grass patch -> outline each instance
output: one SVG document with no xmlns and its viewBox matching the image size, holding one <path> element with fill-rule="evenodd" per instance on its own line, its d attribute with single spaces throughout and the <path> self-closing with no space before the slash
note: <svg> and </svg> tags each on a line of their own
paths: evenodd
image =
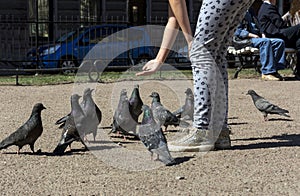
<svg viewBox="0 0 300 196">
<path fill-rule="evenodd" d="M 0 79 L 0 85 L 16 85 L 17 83 L 21 85 L 37 85 L 35 86 L 44 85 L 53 85 L 57 84 L 70 83 L 74 82 L 75 75 L 72 75 L 48 74 L 47 75 L 41 74 L 38 75 L 19 75 L 18 77 L 14 76 L 1 76 Z"/>
<path fill-rule="evenodd" d="M 164 79 L 168 80 L 177 79 L 177 80 L 184 79 L 192 79 L 192 70 L 173 70 L 169 71 L 160 71 L 150 76 L 142 77 L 135 77 L 135 71 L 115 72 L 109 71 L 111 72 L 103 72 L 99 78 L 99 82 L 104 82 L 104 83 L 120 81 L 127 80 L 160 80 Z M 72 75 L 50 74 L 41 74 L 37 75 L 20 75 L 18 78 L 18 83 L 21 85 L 52 85 L 68 83 L 73 83 L 74 81 L 79 82 L 90 82 L 88 75 Z M 248 68 L 244 69 L 239 73 L 238 78 L 245 79 L 257 78 L 258 80 L 260 77 L 260 73 L 256 72 L 254 68 Z M 0 85 L 16 85 L 16 76 L 0 76 Z M 279 73 L 284 76 L 293 76 L 291 68 L 279 71 Z M 235 68 L 229 68 L 228 71 L 229 79 L 233 79 L 234 74 L 236 70 Z"/>
</svg>

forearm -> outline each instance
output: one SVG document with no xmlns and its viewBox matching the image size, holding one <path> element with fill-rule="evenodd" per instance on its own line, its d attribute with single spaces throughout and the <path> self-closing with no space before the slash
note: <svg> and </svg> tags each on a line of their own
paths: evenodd
<svg viewBox="0 0 300 196">
<path fill-rule="evenodd" d="M 172 47 L 177 36 L 179 27 L 180 27 L 182 31 L 187 42 L 189 49 L 191 46 L 192 40 L 193 38 L 189 20 L 187 12 L 186 4 L 185 0 L 169 0 L 169 17 L 168 22 L 165 29 L 162 42 L 161 47 L 157 55 L 156 60 L 160 62 L 164 62 L 167 57 L 169 53 L 169 51 Z"/>
<path fill-rule="evenodd" d="M 176 19 L 181 29 L 184 34 L 186 40 L 189 45 L 192 41 L 193 38 L 191 28 L 186 5 L 186 0 L 169 0 L 170 7 L 172 12 Z"/>
<path fill-rule="evenodd" d="M 164 62 L 168 55 L 170 50 L 172 47 L 177 36 L 178 32 L 179 25 L 178 24 L 175 17 L 169 12 L 169 17 L 168 22 L 165 28 L 164 32 L 161 46 L 159 51 L 156 57 L 156 60 L 160 62 Z"/>
</svg>

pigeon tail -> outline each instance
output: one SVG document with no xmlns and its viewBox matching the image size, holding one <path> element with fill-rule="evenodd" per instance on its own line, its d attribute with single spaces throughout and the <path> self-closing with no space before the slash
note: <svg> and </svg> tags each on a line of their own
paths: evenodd
<svg viewBox="0 0 300 196">
<path fill-rule="evenodd" d="M 55 125 L 59 125 L 60 124 L 65 123 L 70 114 L 67 115 L 59 119 L 55 122 Z"/>
<path fill-rule="evenodd" d="M 68 146 L 74 141 L 76 141 L 75 138 L 71 138 L 66 141 L 61 141 L 54 150 L 53 153 L 53 154 L 58 155 L 63 155 L 67 147 Z"/>
<path fill-rule="evenodd" d="M 65 144 L 60 145 L 56 145 L 58 146 L 54 149 L 53 154 L 56 155 L 63 155 L 65 151 L 65 150 L 69 144 L 63 143 Z"/>
</svg>

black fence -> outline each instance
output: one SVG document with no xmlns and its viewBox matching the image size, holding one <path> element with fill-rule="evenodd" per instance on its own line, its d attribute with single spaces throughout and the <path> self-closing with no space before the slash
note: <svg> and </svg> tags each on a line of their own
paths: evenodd
<svg viewBox="0 0 300 196">
<path fill-rule="evenodd" d="M 124 19 L 118 17 L 107 19 L 108 23 L 104 23 L 97 21 L 83 21 L 78 17 L 61 17 L 52 21 L 31 21 L 26 19 L 26 16 L 0 15 L 0 75 L 17 75 L 29 73 L 44 72 L 50 71 L 67 73 L 76 71 L 88 53 L 99 41 L 103 41 L 109 35 L 121 30 L 123 30 L 130 26 Z M 158 50 L 161 40 L 161 36 L 156 33 L 151 33 L 150 39 L 142 29 L 138 29 L 132 33 L 127 33 L 126 37 L 114 36 L 107 42 L 112 43 L 126 40 L 128 45 L 123 47 L 128 47 L 129 51 L 121 50 L 119 46 L 109 50 L 105 49 L 107 54 L 118 54 L 123 51 L 116 59 L 112 61 L 112 56 L 108 57 L 100 56 L 94 52 L 94 57 L 91 53 L 89 59 L 98 60 L 103 58 L 104 62 L 109 64 L 109 68 L 114 69 L 127 68 L 133 65 L 144 62 L 154 57 Z M 181 48 L 182 54 L 177 53 L 180 48 L 176 48 L 170 54 L 168 61 L 174 64 L 179 64 L 183 67 L 189 67 L 189 61 L 186 59 L 187 51 Z M 166 19 L 153 17 L 152 24 L 164 26 Z M 184 43 L 183 39 L 179 38 L 179 43 Z M 113 51 L 113 49 L 119 50 L 121 51 Z"/>
</svg>

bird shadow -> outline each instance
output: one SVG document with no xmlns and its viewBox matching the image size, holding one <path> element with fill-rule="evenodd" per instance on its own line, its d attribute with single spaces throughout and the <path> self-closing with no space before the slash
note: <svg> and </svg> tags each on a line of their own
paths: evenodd
<svg viewBox="0 0 300 196">
<path fill-rule="evenodd" d="M 73 149 L 66 151 L 62 154 L 57 154 L 51 153 L 50 157 L 51 156 L 59 156 L 57 157 L 64 156 L 70 156 L 79 155 L 83 155 L 82 152 L 85 152 L 90 150 L 86 148 L 80 148 L 78 149 Z"/>
<path fill-rule="evenodd" d="M 249 123 L 246 122 L 241 122 L 237 123 L 229 123 L 227 124 L 233 126 L 236 125 L 245 125 Z"/>
<path fill-rule="evenodd" d="M 108 150 L 113 149 L 113 148 L 117 148 L 119 146 L 91 146 L 87 148 L 91 151 Z"/>
<path fill-rule="evenodd" d="M 272 119 L 268 119 L 268 121 L 295 121 L 293 119 L 279 118 L 270 118 Z"/>
<path fill-rule="evenodd" d="M 163 133 L 172 133 L 177 132 L 179 131 L 174 129 L 170 129 L 168 130 L 164 130 Z"/>
<path fill-rule="evenodd" d="M 169 165 L 166 166 L 173 166 L 181 164 L 188 161 L 193 158 L 195 157 L 191 156 L 185 156 L 183 157 L 178 157 L 174 158 L 175 162 Z"/>
<path fill-rule="evenodd" d="M 4 152 L 1 154 L 7 154 L 14 155 L 12 154 L 18 155 L 16 154 L 20 155 L 24 155 L 39 156 L 53 156 L 55 155 L 51 152 L 40 152 L 36 153 L 30 152 L 20 152 L 19 154 L 16 152 Z"/>
<path fill-rule="evenodd" d="M 137 141 L 140 139 L 136 136 L 125 136 L 125 140 L 126 138 L 125 142 L 126 140 L 133 141 Z M 119 138 L 118 139 L 122 138 L 124 142 L 124 136 L 122 135 L 112 135 L 109 137 L 117 139 L 115 138 Z M 120 142 L 122 142 L 121 140 Z"/>
<path fill-rule="evenodd" d="M 86 144 L 102 144 L 115 143 L 113 141 L 103 140 L 96 140 L 94 141 L 90 141 Z"/>
<path fill-rule="evenodd" d="M 238 117 L 237 117 L 228 117 L 228 119 L 233 119 L 231 120 L 238 119 Z"/>
<path fill-rule="evenodd" d="M 269 137 L 259 137 L 240 139 L 234 139 L 231 141 L 247 141 L 266 140 L 279 140 L 277 141 L 273 141 L 261 142 L 252 144 L 242 145 L 236 145 L 232 146 L 231 150 L 244 150 L 255 149 L 270 148 L 289 147 L 299 147 L 300 145 L 300 134 L 283 134 L 281 135 L 276 135 Z"/>
</svg>

